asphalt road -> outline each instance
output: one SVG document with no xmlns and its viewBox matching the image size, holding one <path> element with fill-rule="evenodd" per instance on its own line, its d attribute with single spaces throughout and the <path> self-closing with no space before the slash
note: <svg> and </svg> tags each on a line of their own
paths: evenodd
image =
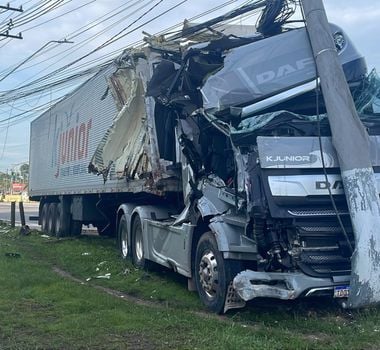
<svg viewBox="0 0 380 350">
<path fill-rule="evenodd" d="M 38 211 L 39 203 L 37 202 L 32 202 L 30 203 L 24 203 L 24 210 L 26 222 L 27 225 L 32 228 L 40 228 L 37 221 L 30 221 L 29 218 L 31 216 L 38 216 Z M 0 202 L 0 220 L 8 222 L 10 222 L 11 216 L 11 203 Z M 21 226 L 20 216 L 19 211 L 19 203 L 16 203 L 16 226 Z"/>
</svg>

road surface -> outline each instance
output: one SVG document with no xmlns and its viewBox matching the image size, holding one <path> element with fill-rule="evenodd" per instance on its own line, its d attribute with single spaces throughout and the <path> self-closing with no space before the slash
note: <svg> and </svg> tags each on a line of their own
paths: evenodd
<svg viewBox="0 0 380 350">
<path fill-rule="evenodd" d="M 37 221 L 30 221 L 29 218 L 31 216 L 38 216 L 38 212 L 39 204 L 38 202 L 33 202 L 29 203 L 24 203 L 24 208 L 26 224 L 31 228 L 35 229 L 39 229 L 40 227 Z M 11 203 L 1 202 L 0 203 L 0 220 L 5 222 L 10 223 L 11 215 Z M 21 226 L 20 216 L 19 211 L 19 203 L 16 203 L 16 226 Z"/>
</svg>

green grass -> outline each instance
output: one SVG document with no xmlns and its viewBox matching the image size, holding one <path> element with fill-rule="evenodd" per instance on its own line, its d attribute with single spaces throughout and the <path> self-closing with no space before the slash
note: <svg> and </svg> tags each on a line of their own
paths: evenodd
<svg viewBox="0 0 380 350">
<path fill-rule="evenodd" d="M 268 300 L 257 300 L 241 310 L 233 312 L 222 318 L 204 312 L 196 294 L 188 292 L 186 280 L 170 272 L 161 269 L 149 272 L 136 270 L 129 261 L 124 261 L 118 257 L 113 240 L 90 236 L 71 239 L 44 238 L 35 232 L 28 236 L 20 236 L 5 226 L 0 226 L 0 349 L 260 349 L 380 349 L 380 310 L 376 308 L 354 312 L 341 310 L 331 299 L 316 299 L 287 302 Z M 154 301 L 153 305 L 143 305 L 102 292 L 94 286 L 108 287 L 148 301 Z M 82 284 L 63 277 L 52 270 L 57 267 L 84 281 L 88 278 L 92 279 Z M 94 278 L 105 273 L 112 273 L 109 280 Z M 10 256 L 6 253 L 17 253 L 21 256 Z"/>
</svg>

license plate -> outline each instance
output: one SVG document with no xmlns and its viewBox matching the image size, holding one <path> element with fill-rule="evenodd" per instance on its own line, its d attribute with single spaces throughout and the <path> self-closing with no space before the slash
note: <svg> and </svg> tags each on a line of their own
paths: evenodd
<svg viewBox="0 0 380 350">
<path fill-rule="evenodd" d="M 338 287 L 334 287 L 334 298 L 347 298 L 349 295 L 349 291 L 350 287 L 348 286 L 336 286 Z"/>
</svg>

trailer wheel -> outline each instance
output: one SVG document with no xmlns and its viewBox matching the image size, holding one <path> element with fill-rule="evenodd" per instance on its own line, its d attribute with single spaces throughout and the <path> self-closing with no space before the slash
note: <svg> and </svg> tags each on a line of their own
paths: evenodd
<svg viewBox="0 0 380 350">
<path fill-rule="evenodd" d="M 57 237 L 65 237 L 70 235 L 70 213 L 62 202 L 58 202 L 56 209 L 55 222 L 55 233 Z"/>
<path fill-rule="evenodd" d="M 70 223 L 70 235 L 73 236 L 77 236 L 81 235 L 82 229 L 82 221 L 72 220 L 71 218 Z"/>
<path fill-rule="evenodd" d="M 42 207 L 41 214 L 41 229 L 43 232 L 47 232 L 48 230 L 48 215 L 49 203 L 44 203 Z"/>
<path fill-rule="evenodd" d="M 128 239 L 128 233 L 127 220 L 125 216 L 125 214 L 123 214 L 120 219 L 119 221 L 118 228 L 118 245 L 121 255 L 123 259 L 127 258 L 129 254 Z"/>
<path fill-rule="evenodd" d="M 195 262 L 194 273 L 197 290 L 201 300 L 210 310 L 217 313 L 221 313 L 224 311 L 224 307 L 228 286 L 231 279 L 230 268 L 230 262 L 223 259 L 222 253 L 218 250 L 217 243 L 212 232 L 206 232 L 199 240 L 195 256 Z"/>
<path fill-rule="evenodd" d="M 139 217 L 137 217 L 133 220 L 132 231 L 132 263 L 137 267 L 142 269 L 146 267 L 147 267 L 146 261 L 144 255 L 143 237 L 141 221 Z"/>
<path fill-rule="evenodd" d="M 60 203 L 58 203 L 56 207 L 55 218 L 54 223 L 55 227 L 54 230 L 57 237 L 59 237 L 63 236 L 62 231 L 62 204 Z"/>
<path fill-rule="evenodd" d="M 57 203 L 50 203 L 48 207 L 47 224 L 47 230 L 48 234 L 54 236 L 55 234 L 56 221 Z"/>
</svg>

